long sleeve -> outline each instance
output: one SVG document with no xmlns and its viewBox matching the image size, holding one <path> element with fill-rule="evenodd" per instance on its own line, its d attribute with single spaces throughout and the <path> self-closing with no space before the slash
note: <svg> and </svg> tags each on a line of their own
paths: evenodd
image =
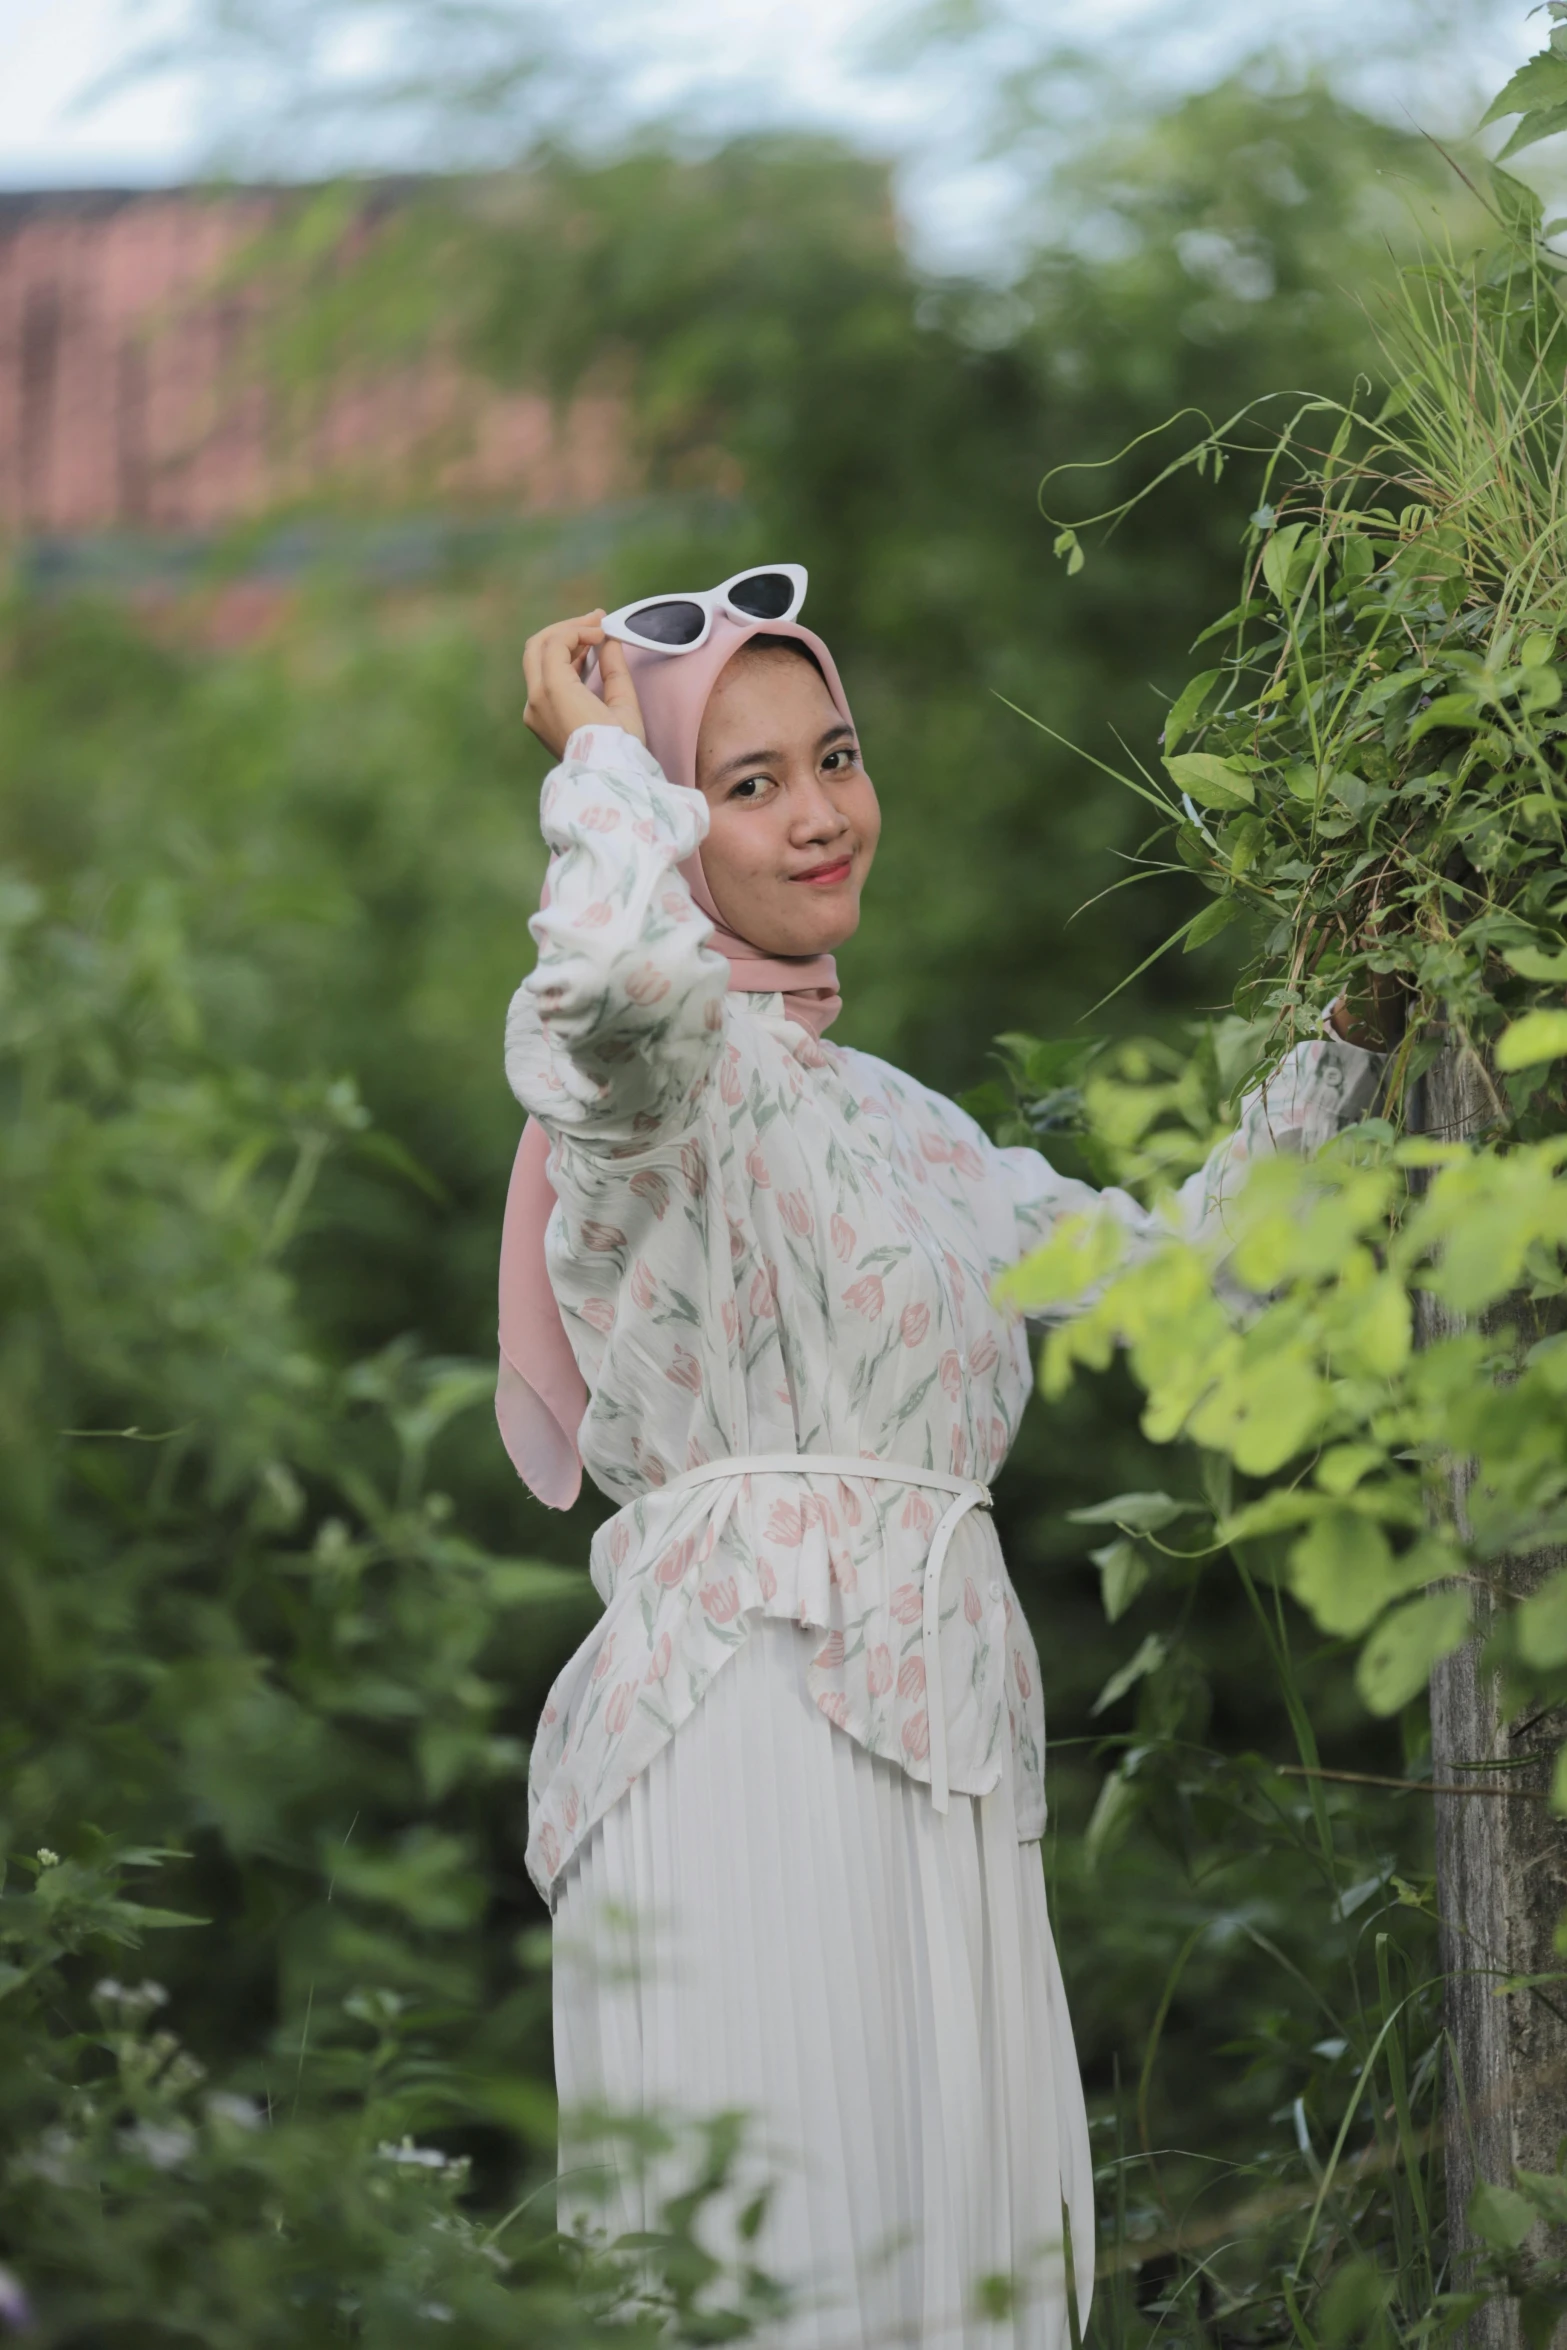
<svg viewBox="0 0 1567 2350">
<path fill-rule="evenodd" d="M 1334 1038 L 1299 1045 L 1265 1083 L 1243 1098 L 1236 1127 L 1162 1209 L 1149 1209 L 1117 1186 L 1096 1191 L 1091 1185 L 1060 1175 L 1041 1154 L 1026 1147 L 991 1152 L 1012 1217 L 1000 1248 L 1011 1263 L 1043 1245 L 1064 1217 L 1106 1213 L 1139 1250 L 1153 1246 L 1173 1229 L 1191 1240 L 1223 1233 L 1227 1201 L 1233 1198 L 1248 1166 L 1259 1158 L 1282 1154 L 1312 1156 L 1341 1129 L 1370 1113 L 1382 1075 L 1384 1057 Z M 1076 1310 L 1065 1305 L 1044 1318 Z"/>
<path fill-rule="evenodd" d="M 541 826 L 552 857 L 545 903 L 529 924 L 539 950 L 537 966 L 513 996 L 506 1023 L 506 1074 L 516 1098 L 553 1134 L 621 1150 L 665 1139 L 690 1125 L 720 1050 L 727 965 L 705 942 L 712 929 L 676 868 L 695 852 L 708 827 L 708 806 L 698 793 L 671 786 L 647 750 L 621 728 L 605 725 L 578 728 L 542 788 Z"/>
</svg>

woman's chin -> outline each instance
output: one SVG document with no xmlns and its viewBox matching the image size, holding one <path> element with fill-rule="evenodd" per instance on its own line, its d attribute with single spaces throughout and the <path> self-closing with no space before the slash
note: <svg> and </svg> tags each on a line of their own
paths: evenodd
<svg viewBox="0 0 1567 2350">
<path fill-rule="evenodd" d="M 738 914 L 718 902 L 727 926 L 766 956 L 796 960 L 832 953 L 856 932 L 860 918 L 860 892 L 824 895 L 820 901 L 805 905 L 786 903 L 772 920 L 760 909 Z M 808 885 L 796 884 L 794 889 L 803 891 Z"/>
<path fill-rule="evenodd" d="M 811 921 L 792 923 L 788 929 L 794 943 L 774 951 L 799 958 L 832 953 L 853 935 L 859 925 L 860 909 L 857 896 L 853 902 L 836 907 L 825 906 L 818 910 Z"/>
</svg>

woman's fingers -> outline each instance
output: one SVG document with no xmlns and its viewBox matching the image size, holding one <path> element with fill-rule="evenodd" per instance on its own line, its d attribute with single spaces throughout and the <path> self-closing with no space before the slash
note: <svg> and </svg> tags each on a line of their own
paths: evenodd
<svg viewBox="0 0 1567 2350">
<path fill-rule="evenodd" d="M 536 680 L 541 687 L 557 683 L 567 671 L 574 670 L 586 650 L 602 641 L 601 612 L 593 612 L 554 623 L 530 637 L 524 649 L 524 675 L 532 691 Z"/>
<path fill-rule="evenodd" d="M 644 723 L 624 647 L 617 640 L 605 638 L 600 642 L 599 661 L 604 690 L 605 713 L 639 741 L 645 741 Z"/>
<path fill-rule="evenodd" d="M 605 715 L 604 707 L 584 684 L 578 668 L 591 650 L 604 644 L 602 608 L 554 623 L 538 632 L 525 643 L 523 661 L 527 698 L 523 721 L 558 758 L 574 729 Z"/>
</svg>

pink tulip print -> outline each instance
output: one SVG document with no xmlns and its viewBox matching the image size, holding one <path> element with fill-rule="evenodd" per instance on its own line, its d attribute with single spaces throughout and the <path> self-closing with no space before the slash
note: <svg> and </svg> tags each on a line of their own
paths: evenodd
<svg viewBox="0 0 1567 2350">
<path fill-rule="evenodd" d="M 796 1549 L 803 1540 L 804 1522 L 801 1510 L 795 1504 L 780 1500 L 771 1506 L 765 1531 L 768 1539 Z"/>
<path fill-rule="evenodd" d="M 935 1508 L 927 1492 L 918 1488 L 912 1489 L 900 1515 L 903 1527 L 920 1534 L 928 1535 L 933 1531 L 936 1517 Z"/>
<path fill-rule="evenodd" d="M 730 1576 L 717 1579 L 700 1587 L 698 1597 L 701 1605 L 715 1625 L 730 1623 L 738 1613 L 740 1604 L 737 1577 Z"/>
<path fill-rule="evenodd" d="M 625 992 L 632 1003 L 644 1007 L 657 1003 L 669 993 L 670 980 L 652 964 L 647 964 L 624 980 Z"/>
<path fill-rule="evenodd" d="M 814 1232 L 814 1222 L 805 1193 L 801 1190 L 795 1189 L 781 1195 L 779 1201 L 780 1214 L 788 1227 L 797 1237 L 806 1238 Z"/>
<path fill-rule="evenodd" d="M 651 1208 L 656 1220 L 661 1221 L 667 1212 L 670 1196 L 670 1188 L 667 1176 L 655 1169 L 642 1169 L 630 1178 L 629 1190 Z"/>
</svg>

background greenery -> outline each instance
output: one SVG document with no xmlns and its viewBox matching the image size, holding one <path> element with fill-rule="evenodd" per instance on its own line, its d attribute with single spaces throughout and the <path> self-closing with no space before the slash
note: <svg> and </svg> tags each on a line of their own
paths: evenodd
<svg viewBox="0 0 1567 2350">
<path fill-rule="evenodd" d="M 996 1031 L 1150 1039 L 1117 1065 L 1155 1073 L 1233 985 L 1228 942 L 1147 961 L 1201 901 L 1187 875 L 1135 868 L 1148 817 L 1092 760 L 1151 755 L 1198 627 L 1227 607 L 1260 471 L 1181 477 L 1070 578 L 1035 498 L 1042 476 L 1057 514 L 1114 505 L 1158 472 L 1166 419 L 1303 385 L 1342 398 L 1379 357 L 1369 311 L 1426 229 L 1474 239 L 1473 201 L 1430 142 L 1359 112 L 1326 87 L 1249 74 L 1120 129 L 1058 174 L 1054 226 L 1006 286 L 925 273 L 909 255 L 887 169 L 828 139 L 770 135 L 694 158 L 676 137 L 596 160 L 541 150 L 517 176 L 417 193 L 352 280 L 321 268 L 320 198 L 263 257 L 286 296 L 269 357 L 303 402 L 344 351 L 452 332 L 496 376 L 622 397 L 642 486 L 613 512 L 518 526 L 408 587 L 379 589 L 346 560 L 304 585 L 261 642 L 214 650 L 203 594 L 152 617 L 14 587 L 0 617 L 0 1077 L 1 1819 L 12 1860 L 0 1907 L 0 2246 L 48 2343 L 253 2342 L 588 2339 L 631 2284 L 585 2281 L 550 2235 L 547 1945 L 522 1866 L 526 1743 L 547 1683 L 587 1621 L 588 1501 L 565 1521 L 534 1508 L 509 1475 L 488 1411 L 495 1252 L 517 1118 L 499 1069 L 502 1013 L 530 958 L 542 757 L 521 728 L 520 641 L 547 616 L 783 552 L 811 567 L 810 617 L 837 651 L 887 813 L 884 846 L 837 1033 L 955 1091 L 983 1080 Z M 1111 2249 L 1096 2327 L 1107 2341 L 1228 2323 L 1264 2336 L 1289 2319 L 1273 2269 L 1216 2285 L 1172 2249 L 1308 2221 L 1380 1967 L 1420 1969 L 1430 1913 L 1423 1799 L 1287 1780 L 1292 1706 L 1332 1767 L 1402 1775 L 1420 1739 L 1366 1723 L 1342 1648 L 1199 1561 L 1130 1592 L 1107 1527 L 1070 1514 L 1162 1481 L 1116 1375 L 1037 1406 L 997 1500 L 1010 1565 L 1046 1657 L 1055 1777 L 1046 1865 L 1105 2166 Z M 662 2293 L 686 2339 L 720 2339 L 763 2305 L 755 2280 L 710 2277 L 676 2211 Z M 1413 2131 L 1426 2127 L 1430 2033 L 1404 2009 Z M 1183 1081 L 1204 1127 L 1229 1087 L 1212 1060 Z M 1373 2250 L 1396 2219 L 1370 2194 L 1363 2229 Z M 1382 2322 L 1346 2302 L 1328 2331 Z"/>
</svg>

